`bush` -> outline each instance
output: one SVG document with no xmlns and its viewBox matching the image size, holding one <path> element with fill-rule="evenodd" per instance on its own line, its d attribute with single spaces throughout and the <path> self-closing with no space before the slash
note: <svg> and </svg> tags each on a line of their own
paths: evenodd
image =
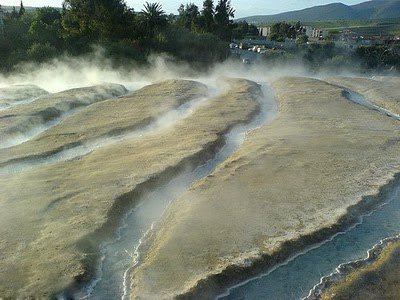
<svg viewBox="0 0 400 300">
<path fill-rule="evenodd" d="M 132 62 L 132 60 L 136 62 L 146 62 L 146 54 L 139 46 L 138 42 L 127 39 L 117 41 L 113 42 L 109 42 L 103 45 L 105 49 L 105 56 L 109 58 L 118 66 L 122 65 L 126 65 L 127 62 Z"/>
<path fill-rule="evenodd" d="M 208 33 L 198 33 L 192 32 L 184 28 L 171 27 L 162 33 L 157 37 L 157 47 L 158 51 L 169 53 L 177 58 L 191 63 L 194 62 L 198 62 L 208 64 L 215 62 L 221 61 L 227 58 L 229 54 L 229 49 L 227 43 L 222 41 L 215 35 Z"/>
<path fill-rule="evenodd" d="M 38 62 L 42 62 L 49 59 L 54 58 L 57 54 L 57 49 L 49 43 L 42 44 L 38 43 L 35 43 L 27 50 L 27 54 L 28 58 L 34 61 Z"/>
</svg>

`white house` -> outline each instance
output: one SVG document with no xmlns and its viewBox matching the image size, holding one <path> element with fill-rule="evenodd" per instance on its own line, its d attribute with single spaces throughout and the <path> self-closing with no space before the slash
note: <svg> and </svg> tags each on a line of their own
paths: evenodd
<svg viewBox="0 0 400 300">
<path fill-rule="evenodd" d="M 269 37 L 271 34 L 271 27 L 260 27 L 258 28 L 260 36 Z"/>
</svg>

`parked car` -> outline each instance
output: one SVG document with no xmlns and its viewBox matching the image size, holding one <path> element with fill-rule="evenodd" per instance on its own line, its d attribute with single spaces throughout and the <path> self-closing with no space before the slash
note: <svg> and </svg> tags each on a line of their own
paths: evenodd
<svg viewBox="0 0 400 300">
<path fill-rule="evenodd" d="M 230 49 L 235 49 L 239 47 L 236 43 L 230 43 Z"/>
</svg>

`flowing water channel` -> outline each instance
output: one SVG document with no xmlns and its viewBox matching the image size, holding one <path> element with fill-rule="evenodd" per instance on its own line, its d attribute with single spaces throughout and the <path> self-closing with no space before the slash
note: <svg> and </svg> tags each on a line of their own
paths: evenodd
<svg viewBox="0 0 400 300">
<path fill-rule="evenodd" d="M 400 115 L 392 112 L 384 108 L 374 104 L 368 101 L 365 97 L 360 94 L 348 89 L 345 89 L 344 94 L 344 95 L 348 100 L 372 110 L 376 111 L 395 119 L 396 120 L 400 121 Z"/>
<path fill-rule="evenodd" d="M 181 195 L 196 181 L 212 173 L 216 167 L 235 151 L 244 141 L 247 132 L 256 128 L 273 119 L 277 113 L 277 107 L 272 93 L 267 86 L 262 85 L 264 96 L 261 100 L 261 111 L 259 115 L 252 120 L 249 124 L 237 125 L 225 136 L 225 144 L 211 160 L 191 171 L 186 172 L 176 177 L 168 183 L 148 193 L 140 199 L 139 204 L 125 216 L 121 226 L 118 230 L 116 239 L 110 242 L 103 243 L 101 247 L 102 259 L 97 273 L 97 277 L 82 290 L 72 297 L 74 298 L 105 299 L 118 299 L 116 298 L 128 299 L 130 294 L 130 276 L 131 272 L 137 263 L 139 255 L 138 250 L 143 240 L 156 222 L 160 220 L 164 211 L 170 203 Z"/>
<path fill-rule="evenodd" d="M 384 204 L 375 211 L 365 216 L 361 216 L 359 222 L 344 232 L 340 232 L 322 243 L 313 246 L 295 255 L 283 263 L 276 266 L 265 273 L 228 289 L 225 293 L 217 297 L 217 299 L 231 300 L 258 299 L 278 300 L 295 299 L 301 299 L 308 296 L 311 289 L 325 276 L 329 276 L 341 264 L 367 257 L 367 252 L 383 239 L 395 236 L 400 233 L 400 185 L 398 184 L 383 201 Z M 369 102 L 361 95 L 350 90 L 344 90 L 344 96 L 350 101 L 398 120 L 400 120 L 398 115 Z"/>
</svg>

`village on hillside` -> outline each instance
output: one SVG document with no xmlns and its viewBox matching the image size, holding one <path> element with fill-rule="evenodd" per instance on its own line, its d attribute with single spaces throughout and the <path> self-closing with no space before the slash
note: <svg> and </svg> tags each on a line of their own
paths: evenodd
<svg viewBox="0 0 400 300">
<path fill-rule="evenodd" d="M 238 58 L 245 64 L 250 64 L 256 61 L 277 62 L 281 63 L 288 61 L 301 60 L 305 65 L 315 69 L 324 65 L 330 68 L 340 68 L 344 66 L 348 68 L 355 62 L 360 63 L 364 69 L 377 69 L 391 71 L 396 69 L 400 52 L 400 34 L 387 30 L 388 26 L 345 26 L 332 28 L 318 27 L 318 23 L 310 25 L 306 24 L 286 22 L 279 22 L 266 26 L 255 24 L 247 24 L 246 21 L 240 21 L 246 24 L 240 26 L 252 28 L 249 32 L 258 34 L 248 34 L 237 38 L 233 38 L 230 47 L 232 55 Z"/>
<path fill-rule="evenodd" d="M 394 35 L 378 29 L 372 30 L 355 30 L 351 28 L 343 28 L 339 30 L 333 29 L 335 30 L 314 27 L 307 25 L 301 25 L 300 29 L 295 29 L 296 25 L 287 24 L 297 33 L 292 37 L 286 37 L 282 40 L 277 40 L 273 38 L 273 30 L 274 26 L 257 27 L 259 35 L 247 36 L 242 39 L 234 39 L 232 47 L 236 43 L 238 44 L 238 48 L 243 49 L 251 48 L 259 44 L 262 51 L 263 47 L 265 48 L 292 49 L 296 47 L 296 44 L 299 44 L 303 42 L 307 44 L 322 44 L 328 42 L 334 42 L 336 47 L 337 46 L 350 49 L 354 49 L 359 46 L 376 46 L 380 45 L 391 46 L 398 51 L 400 46 L 400 35 Z M 276 25 L 286 24 L 287 23 L 276 23 Z"/>
</svg>

